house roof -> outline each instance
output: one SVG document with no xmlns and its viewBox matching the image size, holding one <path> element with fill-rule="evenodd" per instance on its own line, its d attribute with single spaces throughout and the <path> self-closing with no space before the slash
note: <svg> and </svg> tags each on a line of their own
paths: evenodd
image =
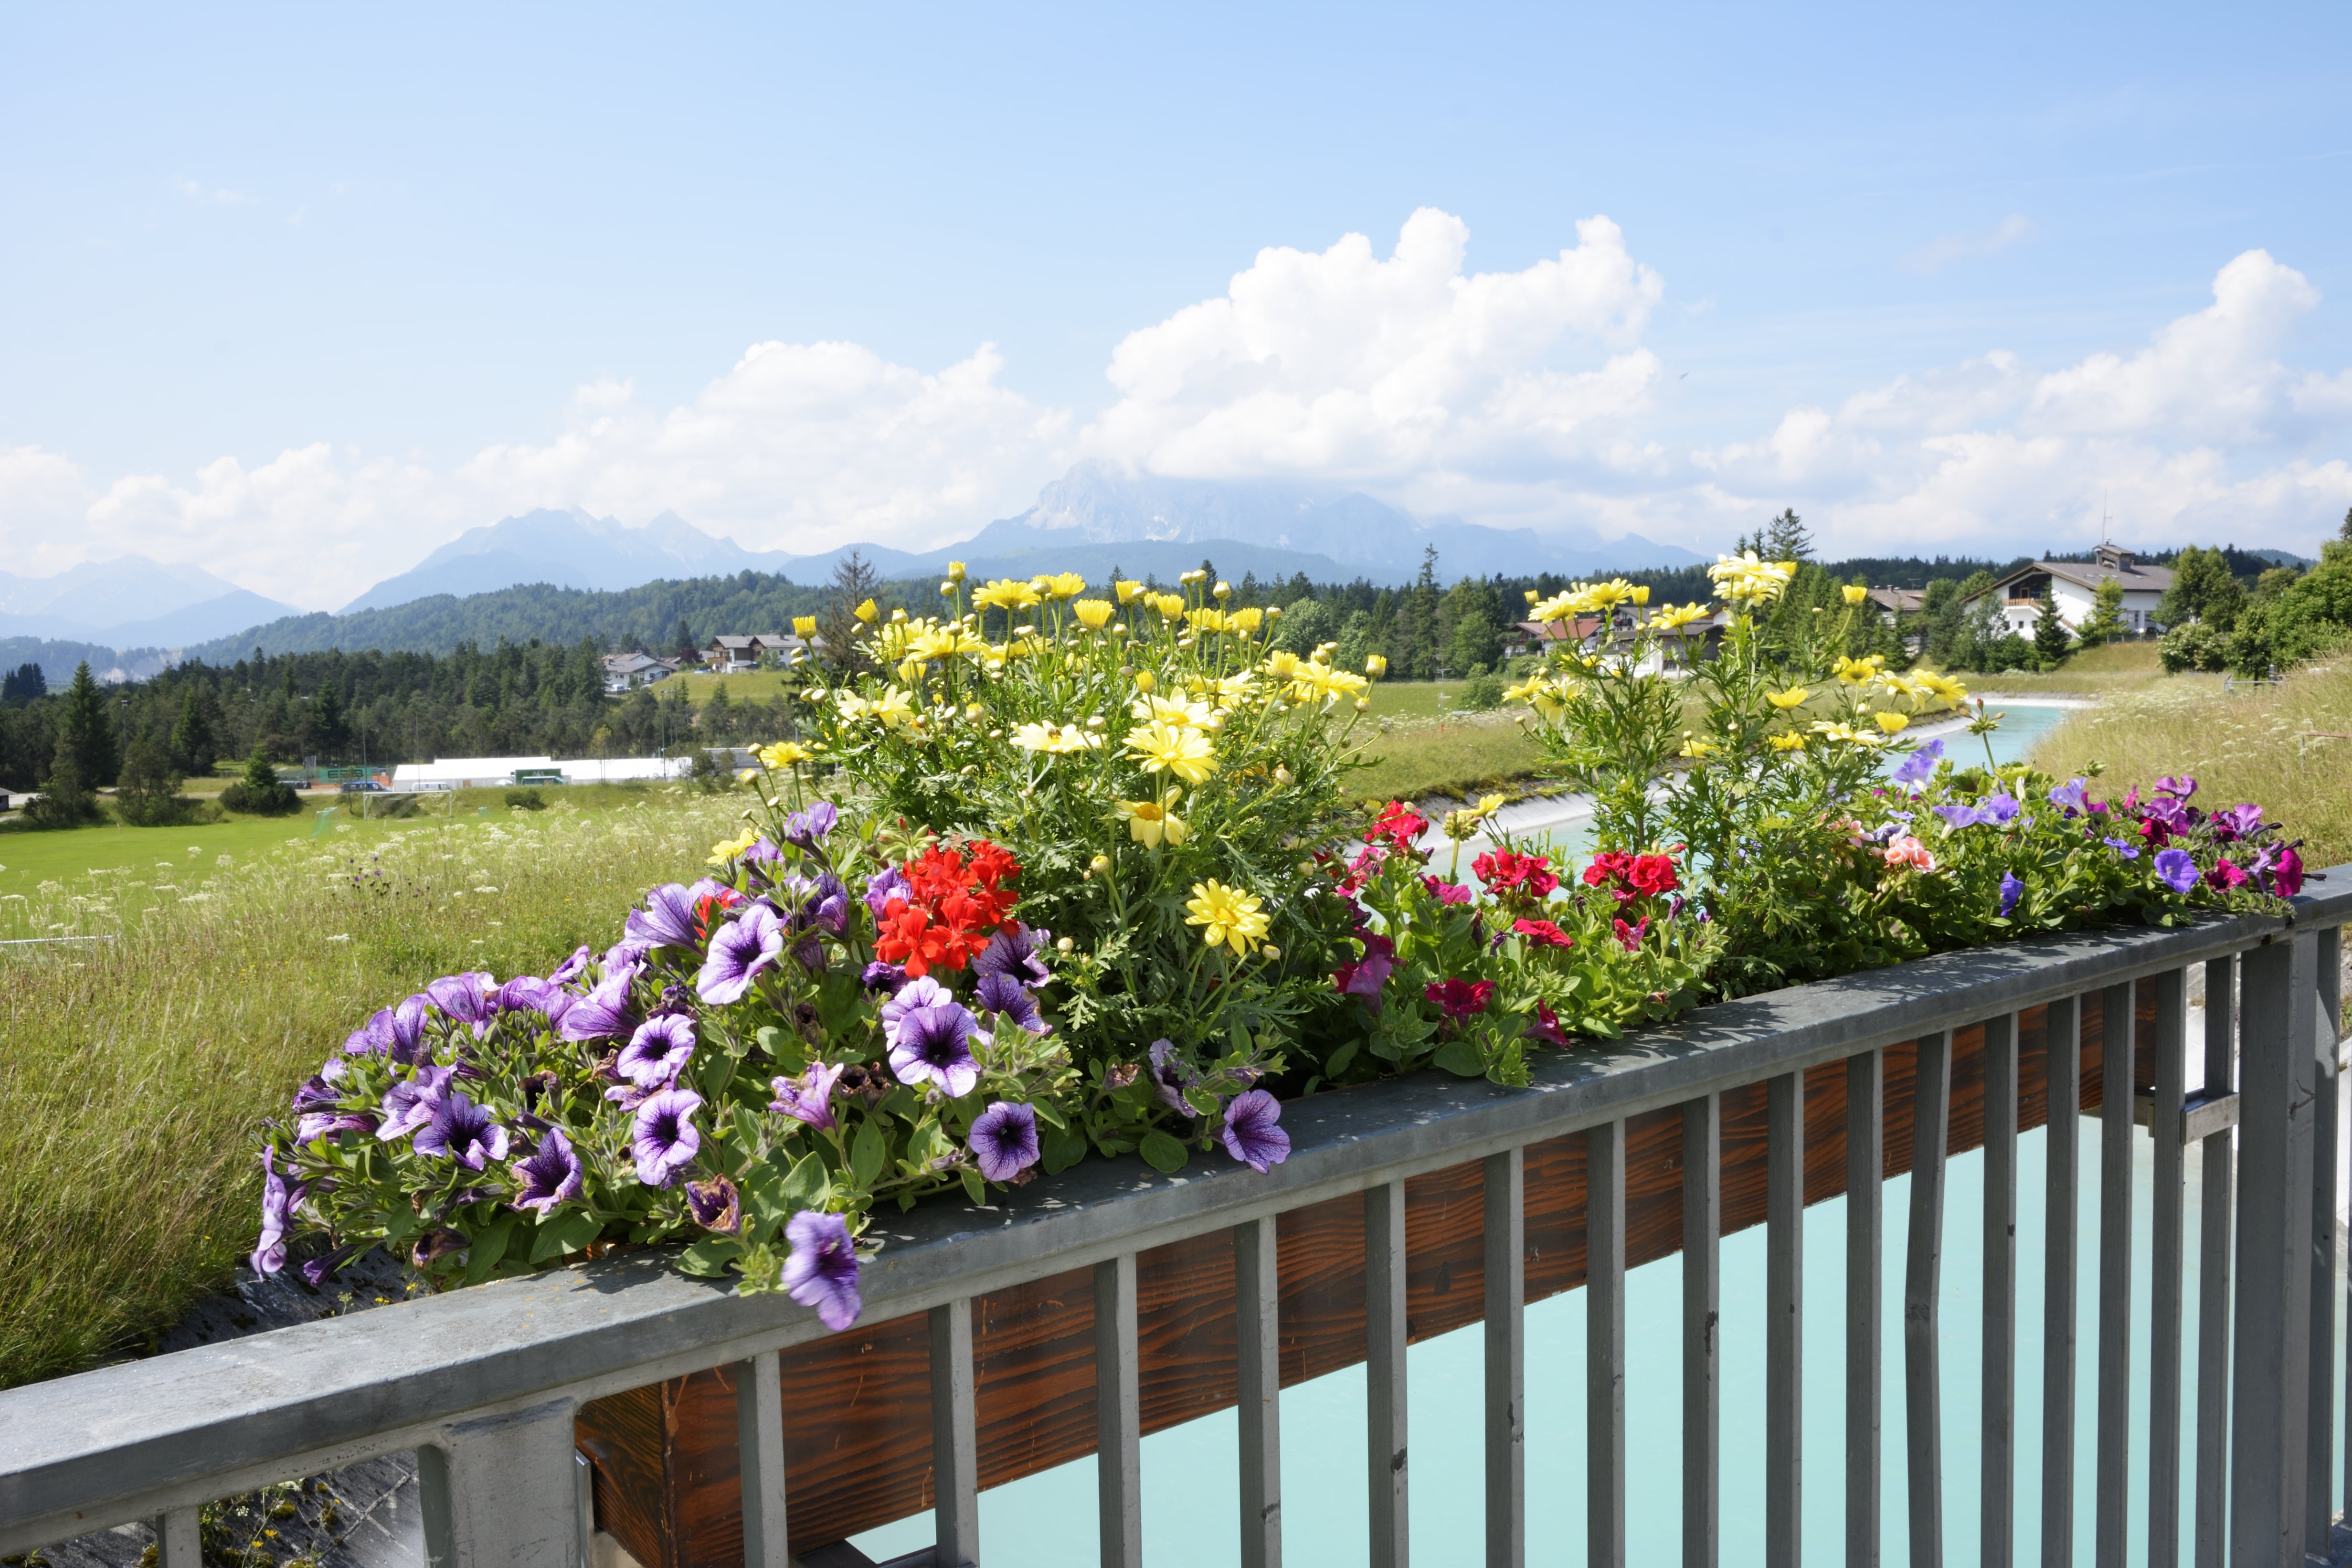
<svg viewBox="0 0 2352 1568">
<path fill-rule="evenodd" d="M 1915 614 L 1923 607 L 1924 591 L 1888 587 L 1877 587 L 1868 590 L 1868 599 L 1891 614 Z"/>
<path fill-rule="evenodd" d="M 2168 568 L 2137 563 L 2128 553 L 2110 552 L 2092 563 L 2035 561 L 2008 574 L 1979 594 L 1969 596 L 1971 603 L 1988 594 L 2000 595 L 2004 600 L 2013 597 L 2006 590 L 2024 578 L 2041 574 L 2071 583 L 2095 594 L 2108 578 L 2117 579 L 2126 592 L 2164 594 L 2172 586 L 2173 573 Z"/>
</svg>

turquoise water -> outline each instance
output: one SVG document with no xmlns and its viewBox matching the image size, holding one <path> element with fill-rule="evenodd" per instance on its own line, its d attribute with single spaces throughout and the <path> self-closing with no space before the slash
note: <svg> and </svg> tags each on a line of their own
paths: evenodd
<svg viewBox="0 0 2352 1568">
<path fill-rule="evenodd" d="M 1482 1332 L 1475 1325 L 1414 1346 L 1409 1358 L 1413 1559 L 1422 1564 L 1473 1566 L 1483 1560 Z M 1627 1322 L 1633 1328 L 1627 1383 L 1630 1561 L 1673 1561 L 1680 1547 L 1680 1260 L 1668 1258 L 1628 1275 Z M 1353 1565 L 1365 1560 L 1364 1374 L 1360 1366 L 1284 1391 L 1282 1405 L 1286 1560 L 1295 1564 Z M 1584 1537 L 1584 1293 L 1574 1291 L 1529 1306 L 1527 1316 L 1527 1488 L 1530 1562 L 1581 1561 Z M 1942 1289 L 1946 1549 L 1956 1563 L 1979 1555 L 1982 1156 L 1971 1153 L 1949 1163 Z M 1803 1528 L 1807 1552 L 1841 1559 L 1843 1513 L 1844 1205 L 1841 1198 L 1807 1211 Z M 1723 1241 L 1722 1560 L 1759 1563 L 1763 1519 L 1764 1230 L 1760 1226 Z M 1156 1568 L 1222 1568 L 1238 1559 L 1237 1428 L 1229 1412 L 1144 1440 L 1145 1552 Z M 1052 1568 L 1097 1563 L 1095 1463 L 1089 1458 L 982 1494 L 982 1539 L 993 1559 Z M 2047 1138 L 2038 1130 L 2020 1139 L 2017 1481 L 2020 1561 L 2038 1552 L 2043 1153 Z M 2091 1560 L 2098 1290 L 2097 1121 L 2082 1122 L 2077 1361 L 2077 1558 Z M 1886 1189 L 1882 1504 L 1887 1561 L 1907 1556 L 1901 1299 L 1908 1178 Z M 2136 1135 L 2132 1560 L 2144 1555 L 2151 1145 Z M 1998 762 L 2019 760 L 2065 710 L 2016 704 L 1992 742 Z M 877 1561 L 929 1543 L 929 1513 L 859 1536 L 858 1544 Z M 2189 1156 L 2188 1270 L 2194 1280 L 2200 1156 Z M 1964 732 L 1945 738 L 1948 752 L 1968 762 L 1982 744 Z M 2181 1472 L 2193 1475 L 2193 1373 Z M 2184 1344 L 2195 1346 L 2196 1300 L 2190 1289 Z M 1552 837 L 1571 853 L 1580 830 L 1573 826 Z"/>
<path fill-rule="evenodd" d="M 1473 1568 L 1483 1561 L 1482 1335 L 1474 1325 L 1414 1346 L 1409 1355 L 1412 1560 L 1437 1568 Z M 1627 1380 L 1629 1561 L 1674 1562 L 1680 1542 L 1680 1258 L 1665 1258 L 1629 1273 L 1626 1319 L 1633 1331 Z M 1526 1475 L 1530 1563 L 1582 1561 L 1585 1521 L 1584 1293 L 1578 1289 L 1528 1307 Z M 1281 1410 L 1286 1561 L 1339 1568 L 1365 1561 L 1364 1373 L 1360 1366 L 1284 1391 Z M 1946 1545 L 1951 1562 L 1979 1558 L 1982 1154 L 1949 1163 L 1941 1299 Z M 1803 1544 L 1822 1561 L 1843 1560 L 1845 1204 L 1837 1198 L 1806 1211 Z M 1764 1501 L 1764 1227 L 1723 1240 L 1722 1557 L 1727 1565 L 1760 1562 Z M 1223 1568 L 1238 1560 L 1236 1426 L 1228 1412 L 1146 1438 L 1142 1444 L 1145 1557 L 1157 1568 Z M 2044 1134 L 2036 1130 L 2019 1140 L 2016 1512 L 2018 1561 L 2039 1553 Z M 1097 1562 L 1095 1464 L 1088 1458 L 982 1494 L 982 1542 L 991 1559 L 1043 1568 L 1076 1568 Z M 1882 1463 L 1885 1559 L 1907 1557 L 1902 1315 L 1907 1177 L 1885 1186 Z M 2082 1121 L 2076 1381 L 2076 1561 L 2091 1561 L 2098 1291 L 2097 1121 Z M 2131 1561 L 2145 1558 L 2151 1149 L 2146 1136 L 2135 1136 Z M 2200 1158 L 2188 1158 L 2187 1347 L 2195 1347 Z M 857 1537 L 877 1561 L 929 1543 L 929 1513 Z M 2188 1372 L 2181 1475 L 2194 1476 L 2194 1362 Z"/>
</svg>

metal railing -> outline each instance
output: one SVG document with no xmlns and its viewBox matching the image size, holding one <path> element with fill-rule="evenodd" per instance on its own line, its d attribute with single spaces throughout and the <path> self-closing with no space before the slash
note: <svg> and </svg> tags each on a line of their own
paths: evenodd
<svg viewBox="0 0 2352 1568">
<path fill-rule="evenodd" d="M 2042 1007 L 2050 1101 L 2041 1524 L 2044 1564 L 2073 1560 L 2078 1100 L 2085 1002 L 2095 993 L 2101 1018 L 2096 1466 L 2090 1486 L 2100 1564 L 2125 1561 L 2130 1474 L 2132 1138 L 2147 1123 L 2156 1156 L 2148 1398 L 2147 1560 L 2180 1561 L 2180 1421 L 2194 1388 L 2193 1562 L 2293 1564 L 2332 1549 L 2336 1184 L 2347 1142 L 2339 1108 L 2340 927 L 2352 909 L 2352 867 L 2287 917 L 2219 918 L 2175 931 L 2085 933 L 1955 954 L 1706 1008 L 1608 1047 L 1546 1055 L 1522 1091 L 1425 1074 L 1290 1105 L 1291 1158 L 1263 1176 L 1235 1166 L 1166 1178 L 1130 1163 L 1090 1162 L 982 1207 L 939 1202 L 877 1223 L 887 1244 L 863 1277 L 867 1322 L 928 1313 L 937 1564 L 981 1562 L 972 1301 L 983 1294 L 1083 1267 L 1092 1269 L 1102 1560 L 1127 1568 L 1142 1558 L 1137 1256 L 1151 1248 L 1229 1231 L 1235 1269 L 1242 1562 L 1265 1568 L 1281 1562 L 1279 1216 L 1362 1194 L 1370 1562 L 1401 1566 L 1408 1551 L 1406 1181 L 1468 1163 L 1483 1163 L 1485 1538 L 1490 1564 L 1525 1559 L 1525 1166 L 1531 1143 L 1584 1141 L 1588 1561 L 1626 1561 L 1627 1119 L 1680 1116 L 1685 1563 L 1717 1562 L 1724 1095 L 1765 1085 L 1767 1562 L 1796 1564 L 1801 1507 L 1805 1084 L 1842 1081 L 1846 1103 L 1846 1562 L 1877 1563 L 1882 1523 L 1881 1318 L 1888 1050 L 1915 1041 L 1903 1302 L 1904 1459 L 1912 1563 L 1942 1562 L 1944 1484 L 1937 1309 L 1955 1032 L 1982 1026 L 1985 1171 L 1981 1561 L 2010 1563 L 2014 1501 L 2020 1014 Z M 737 1374 L 745 1563 L 789 1568 L 780 1352 L 824 1337 L 812 1313 L 780 1297 L 749 1297 L 628 1256 L 62 1378 L 0 1394 L 0 1552 L 145 1519 L 157 1521 L 163 1568 L 197 1568 L 199 1505 L 262 1485 L 410 1448 L 418 1451 L 428 1554 L 441 1564 L 578 1568 L 593 1528 L 573 1420 L 583 1402 L 722 1364 Z M 2183 1357 L 2185 1152 L 2198 1140 L 2205 1158 L 2194 1383 Z M 2206 965 L 2205 1089 L 2184 1093 L 2188 966 Z M 2135 987 L 2154 988 L 2153 1091 L 2136 1095 Z"/>
</svg>

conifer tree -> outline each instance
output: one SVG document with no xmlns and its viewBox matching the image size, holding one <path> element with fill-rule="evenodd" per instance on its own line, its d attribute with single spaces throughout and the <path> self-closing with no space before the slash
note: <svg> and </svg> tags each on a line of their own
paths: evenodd
<svg viewBox="0 0 2352 1568">
<path fill-rule="evenodd" d="M 2080 628 L 2080 637 L 2084 647 L 2111 642 L 2124 633 L 2123 610 L 2124 589 L 2119 579 L 2109 577 L 2103 580 L 2095 592 L 2093 609 Z"/>
<path fill-rule="evenodd" d="M 121 768 L 121 754 L 106 697 L 100 689 L 86 660 L 80 663 L 63 700 L 58 724 L 61 747 L 69 748 L 79 787 L 91 790 L 114 784 Z"/>
<path fill-rule="evenodd" d="M 210 774 L 217 756 L 213 727 L 199 689 L 191 686 L 184 697 L 169 742 L 173 763 L 185 774 Z"/>
<path fill-rule="evenodd" d="M 2071 637 L 2057 610 L 2053 587 L 2046 583 L 2039 601 L 2040 606 L 2032 639 L 2036 655 L 2045 665 L 2053 667 L 2064 658 L 2071 645 Z"/>
</svg>

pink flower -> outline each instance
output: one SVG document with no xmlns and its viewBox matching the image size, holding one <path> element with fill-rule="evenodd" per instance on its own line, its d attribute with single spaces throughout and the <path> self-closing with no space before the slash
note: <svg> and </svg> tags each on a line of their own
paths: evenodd
<svg viewBox="0 0 2352 1568">
<path fill-rule="evenodd" d="M 1935 871 L 1937 863 L 1931 852 L 1915 837 L 1906 835 L 1895 837 L 1881 852 L 1889 868 L 1909 868 L 1924 873 Z"/>
<path fill-rule="evenodd" d="M 1425 986 L 1425 998 L 1443 1011 L 1448 1019 L 1456 1020 L 1484 1013 L 1496 990 L 1494 983 L 1488 981 L 1466 982 L 1457 977 Z"/>
<path fill-rule="evenodd" d="M 1612 934 L 1627 952 L 1636 952 L 1646 934 L 1650 917 L 1644 916 L 1637 922 L 1630 925 L 1620 917 L 1612 921 Z"/>
<path fill-rule="evenodd" d="M 1523 919 L 1515 922 L 1512 929 L 1514 932 L 1527 938 L 1534 946 L 1569 948 L 1574 945 L 1573 940 L 1552 921 Z"/>
</svg>

